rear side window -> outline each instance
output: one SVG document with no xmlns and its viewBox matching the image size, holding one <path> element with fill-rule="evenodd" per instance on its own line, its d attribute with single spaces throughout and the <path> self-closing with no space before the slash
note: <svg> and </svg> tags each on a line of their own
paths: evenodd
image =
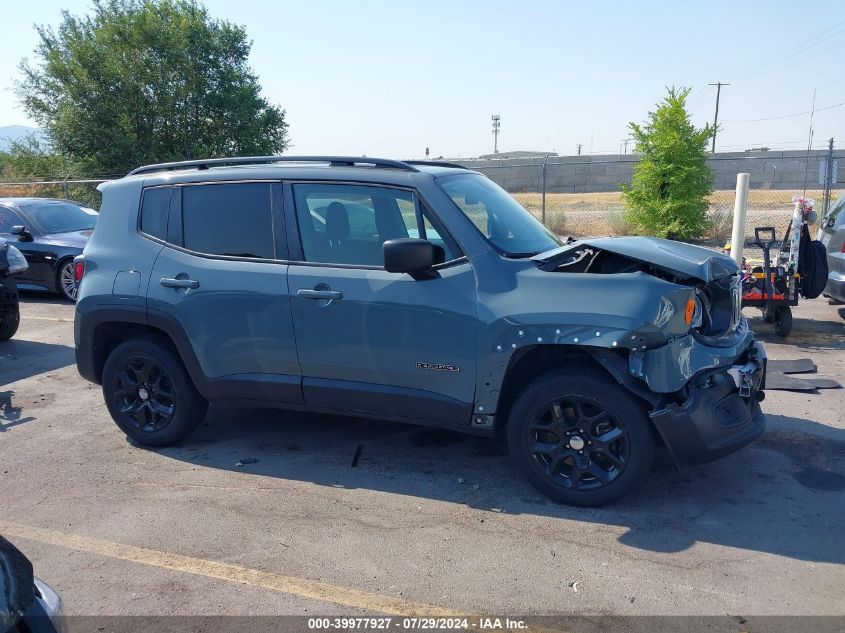
<svg viewBox="0 0 845 633">
<path fill-rule="evenodd" d="M 168 187 L 145 189 L 142 201 L 140 229 L 145 233 L 162 240 L 166 239 L 169 204 L 171 192 L 171 188 Z"/>
<path fill-rule="evenodd" d="M 207 254 L 270 259 L 275 258 L 271 200 L 271 185 L 267 183 L 229 183 L 223 184 L 186 186 L 182 188 L 182 227 L 184 248 Z"/>
</svg>

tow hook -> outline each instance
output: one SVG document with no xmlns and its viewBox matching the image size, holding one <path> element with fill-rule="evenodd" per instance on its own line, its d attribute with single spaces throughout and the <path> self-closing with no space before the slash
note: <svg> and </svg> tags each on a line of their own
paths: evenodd
<svg viewBox="0 0 845 633">
<path fill-rule="evenodd" d="M 739 397 L 748 398 L 752 395 L 753 383 L 753 376 L 757 368 L 756 364 L 750 362 L 743 365 L 734 365 L 726 371 L 733 379 L 739 391 Z"/>
</svg>

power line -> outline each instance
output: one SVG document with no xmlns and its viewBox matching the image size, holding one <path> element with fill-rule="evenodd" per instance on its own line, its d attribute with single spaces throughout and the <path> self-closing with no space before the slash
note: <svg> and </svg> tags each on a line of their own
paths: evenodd
<svg viewBox="0 0 845 633">
<path fill-rule="evenodd" d="M 731 77 L 734 80 L 759 71 L 767 67 L 770 69 L 775 66 L 781 61 L 795 56 L 795 51 L 805 52 L 839 35 L 837 29 L 845 24 L 845 19 L 811 36 L 800 42 L 791 45 L 787 51 L 777 54 L 762 61 L 757 64 L 747 67 Z"/>
<path fill-rule="evenodd" d="M 839 103 L 814 109 L 810 111 L 806 111 L 785 115 L 753 119 L 747 119 L 727 120 L 724 122 L 755 122 L 766 121 L 790 118 L 806 115 L 825 110 L 836 108 L 845 105 L 844 101 Z"/>
</svg>

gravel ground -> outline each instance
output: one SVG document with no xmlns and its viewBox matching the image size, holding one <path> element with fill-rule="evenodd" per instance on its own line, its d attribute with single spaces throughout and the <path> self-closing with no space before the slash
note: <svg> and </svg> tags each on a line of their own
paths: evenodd
<svg viewBox="0 0 845 633">
<path fill-rule="evenodd" d="M 178 446 L 154 451 L 131 445 L 108 418 L 99 388 L 80 379 L 73 362 L 73 307 L 35 293 L 23 297 L 21 330 L 13 340 L 0 345 L 0 526 L 34 562 L 37 573 L 60 591 L 69 614 L 319 614 L 430 609 L 516 614 L 687 614 L 698 615 L 845 614 L 845 545 L 845 390 L 811 393 L 769 392 L 763 404 L 770 426 L 762 439 L 718 462 L 677 472 L 662 455 L 645 486 L 624 501 L 603 509 L 578 509 L 553 504 L 528 487 L 494 441 L 368 420 L 214 406 L 200 430 Z M 822 375 L 845 382 L 845 319 L 822 299 L 799 304 L 791 337 L 780 341 L 758 317 L 752 321 L 772 358 L 812 357 Z M 357 468 L 351 462 L 359 444 L 362 448 Z M 235 466 L 243 458 L 258 459 L 253 465 Z"/>
</svg>

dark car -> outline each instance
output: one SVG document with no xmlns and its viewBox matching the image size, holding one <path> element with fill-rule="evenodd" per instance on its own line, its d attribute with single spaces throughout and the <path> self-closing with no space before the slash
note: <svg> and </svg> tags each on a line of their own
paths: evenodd
<svg viewBox="0 0 845 633">
<path fill-rule="evenodd" d="M 0 242 L 0 342 L 10 339 L 16 332 L 20 322 L 19 303 L 17 287 L 14 275 L 24 273 L 27 268 L 27 263 L 24 257 L 18 249 L 12 245 Z"/>
<path fill-rule="evenodd" d="M 45 583 L 34 576 L 32 564 L 17 548 L 0 535 L 0 633 L 59 633 L 65 630 L 61 599 L 59 595 Z"/>
<path fill-rule="evenodd" d="M 107 408 L 120 429 L 140 444 L 163 446 L 180 440 L 200 424 L 210 400 L 397 420 L 484 435 L 504 434 L 517 465 L 537 488 L 556 501 L 594 506 L 620 498 L 647 476 L 657 444 L 664 444 L 680 466 L 714 460 L 750 442 L 765 430 L 762 408 L 766 357 L 740 310 L 740 272 L 731 258 L 700 247 L 652 238 L 609 238 L 564 243 L 484 175 L 453 165 L 350 157 L 261 157 L 209 160 L 143 167 L 102 188 L 104 212 L 79 264 L 80 282 L 75 321 L 76 361 L 82 377 L 102 385 Z"/>
<path fill-rule="evenodd" d="M 35 198 L 0 198 L 0 241 L 4 240 L 14 244 L 25 256 L 29 264 L 29 270 L 17 276 L 18 286 L 24 289 L 43 289 L 57 293 L 71 301 L 75 301 L 77 291 L 73 273 L 73 258 L 82 253 L 97 221 L 98 212 L 79 203 L 67 200 Z"/>
</svg>

